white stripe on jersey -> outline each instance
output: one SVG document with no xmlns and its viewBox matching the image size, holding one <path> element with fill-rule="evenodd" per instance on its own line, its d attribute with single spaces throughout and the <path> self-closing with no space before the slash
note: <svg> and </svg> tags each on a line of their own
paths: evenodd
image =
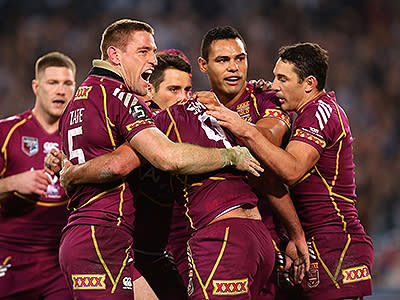
<svg viewBox="0 0 400 300">
<path fill-rule="evenodd" d="M 332 112 L 332 108 L 328 105 L 326 104 L 322 101 L 318 101 L 319 104 L 317 112 L 315 113 L 315 117 L 317 118 L 320 128 L 320 130 L 323 130 L 325 125 L 326 125 L 330 117 Z"/>
</svg>

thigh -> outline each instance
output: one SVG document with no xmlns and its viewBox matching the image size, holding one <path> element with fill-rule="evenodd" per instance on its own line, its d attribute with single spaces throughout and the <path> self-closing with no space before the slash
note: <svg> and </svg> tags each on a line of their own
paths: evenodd
<svg viewBox="0 0 400 300">
<path fill-rule="evenodd" d="M 371 295 L 372 293 L 372 286 L 371 269 L 373 261 L 373 249 L 371 240 L 368 236 L 359 234 L 320 234 L 309 239 L 308 241 L 313 253 L 311 260 L 310 270 L 302 284 L 302 299 L 348 299 Z"/>
<path fill-rule="evenodd" d="M 120 229 L 97 226 L 89 226 L 79 225 L 70 228 L 63 235 L 60 247 L 60 265 L 75 299 L 132 299 L 133 294 L 132 281 L 132 265 L 131 250 L 132 236 L 126 232 Z"/>
<path fill-rule="evenodd" d="M 272 271 L 274 259 L 274 252 L 270 235 L 261 221 L 233 218 L 216 222 L 198 231 L 189 241 L 189 249 L 191 268 L 189 272 L 189 291 L 193 299 L 202 299 L 208 297 L 212 300 L 215 296 L 219 299 L 225 297 L 230 298 L 233 296 L 237 299 L 249 299 L 256 296 L 261 289 L 262 284 Z"/>
</svg>

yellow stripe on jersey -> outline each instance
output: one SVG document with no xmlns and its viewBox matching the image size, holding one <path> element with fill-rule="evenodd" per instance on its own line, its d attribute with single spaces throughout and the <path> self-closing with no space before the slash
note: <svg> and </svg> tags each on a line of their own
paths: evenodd
<svg viewBox="0 0 400 300">
<path fill-rule="evenodd" d="M 312 244 L 315 252 L 320 262 L 330 278 L 337 289 L 341 289 L 338 283 L 337 282 L 337 278 L 339 274 L 341 267 L 343 263 L 344 257 L 349 247 L 351 241 L 351 237 L 348 233 L 348 238 L 345 247 L 344 247 L 340 257 L 336 268 L 335 275 L 332 275 L 331 271 L 329 269 L 322 259 L 322 258 L 317 248 L 314 237 L 312 239 Z"/>
<path fill-rule="evenodd" d="M 22 199 L 40 206 L 49 207 L 55 207 L 65 205 L 70 200 L 66 200 L 59 202 L 47 202 L 31 199 L 17 192 L 13 192 L 14 195 Z"/>
<path fill-rule="evenodd" d="M 170 118 L 170 119 L 174 126 L 174 130 L 177 137 L 179 143 L 183 143 L 182 142 L 179 131 L 178 130 L 176 123 L 171 113 L 169 108 L 166 108 L 166 110 Z"/>
<path fill-rule="evenodd" d="M 1 172 L 0 173 L 0 177 L 3 177 L 5 172 L 6 172 L 8 162 L 7 157 L 7 147 L 10 139 L 12 135 L 17 128 L 22 125 L 28 120 L 32 118 L 32 117 L 31 113 L 28 117 L 22 120 L 16 124 L 12 127 L 7 135 L 7 136 L 3 145 L 1 151 L 4 157 L 4 166 Z"/>
<path fill-rule="evenodd" d="M 257 100 L 253 92 L 253 90 L 250 95 L 253 101 L 253 102 L 257 115 L 260 116 L 260 115 L 257 104 Z M 246 88 L 247 90 L 249 89 L 247 88 Z"/>
<path fill-rule="evenodd" d="M 105 116 L 106 122 L 107 131 L 110 138 L 110 140 L 114 150 L 116 149 L 116 144 L 114 140 L 110 126 L 114 127 L 115 126 L 110 120 L 108 116 L 107 103 L 107 97 L 104 85 L 100 84 L 101 90 L 102 88 L 103 98 L 103 103 Z"/>
<path fill-rule="evenodd" d="M 131 246 L 128 247 L 125 251 L 126 255 L 123 261 L 120 269 L 114 281 L 114 279 L 110 271 L 101 254 L 100 250 L 95 234 L 95 227 L 91 224 L 92 238 L 93 244 L 95 248 L 96 252 L 101 263 L 112 283 L 113 287 L 111 291 L 111 295 L 112 294 L 114 293 L 120 278 L 124 269 L 125 269 L 127 261 L 129 257 L 129 253 Z"/>
<path fill-rule="evenodd" d="M 121 218 L 123 215 L 123 210 L 122 210 L 124 199 L 123 195 L 125 191 L 126 187 L 125 181 L 122 185 L 123 185 L 120 193 L 120 197 L 119 210 L 119 215 L 117 219 L 118 220 L 117 225 L 118 226 L 120 226 L 121 222 Z"/>
<path fill-rule="evenodd" d="M 74 208 L 74 211 L 78 209 L 82 208 L 86 206 L 90 203 L 102 196 L 106 194 L 111 192 L 120 188 L 123 188 L 125 185 L 125 183 L 121 183 L 121 184 L 115 187 L 111 188 L 96 195 L 88 200 L 87 202 L 76 208 Z"/>
<path fill-rule="evenodd" d="M 218 267 L 224 253 L 229 235 L 229 233 L 230 227 L 226 227 L 225 232 L 224 239 L 217 259 L 208 277 L 206 282 L 204 284 L 196 267 L 194 260 L 189 243 L 188 241 L 188 247 L 190 254 L 191 258 L 191 262 L 197 278 L 201 286 L 205 299 L 209 299 L 209 297 L 206 290 L 210 283 L 216 271 L 217 267 Z"/>
</svg>

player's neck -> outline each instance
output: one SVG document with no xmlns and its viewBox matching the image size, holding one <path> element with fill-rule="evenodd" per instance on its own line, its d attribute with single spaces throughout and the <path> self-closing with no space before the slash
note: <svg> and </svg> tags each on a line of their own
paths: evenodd
<svg viewBox="0 0 400 300">
<path fill-rule="evenodd" d="M 35 107 L 32 111 L 33 114 L 36 119 L 43 129 L 45 131 L 49 134 L 51 134 L 57 131 L 58 130 L 59 118 L 56 118 L 45 113 L 40 111 L 39 109 Z"/>
<path fill-rule="evenodd" d="M 239 100 L 239 99 L 243 94 L 245 90 L 246 86 L 245 84 L 242 89 L 236 94 L 229 94 L 219 93 L 215 92 L 215 93 L 220 101 L 224 106 L 229 108 L 230 107 L 237 101 Z"/>
</svg>

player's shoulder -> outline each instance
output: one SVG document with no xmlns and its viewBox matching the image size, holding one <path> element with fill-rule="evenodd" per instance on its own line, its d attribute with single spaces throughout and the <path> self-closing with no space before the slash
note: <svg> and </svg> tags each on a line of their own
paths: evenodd
<svg viewBox="0 0 400 300">
<path fill-rule="evenodd" d="M 11 116 L 0 120 L 0 127 L 3 128 L 11 127 L 20 122 L 24 120 L 29 119 L 32 114 L 32 112 L 33 111 L 29 110 L 22 113 Z"/>
</svg>

